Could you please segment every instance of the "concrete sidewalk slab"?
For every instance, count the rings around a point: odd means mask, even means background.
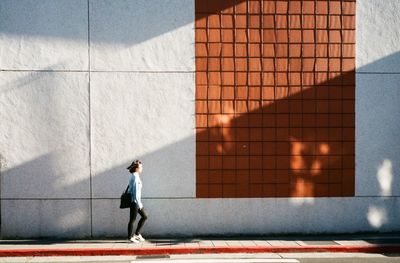
[[[56,256],[91,256],[114,255],[168,255],[191,254],[248,253],[308,253],[323,252],[336,253],[340,252],[345,253],[400,253],[400,234],[383,234],[381,235],[343,235],[329,236],[325,235],[311,236],[255,237],[215,238],[178,238],[160,239],[152,238],[138,244],[131,243],[126,240],[19,240],[0,240],[0,257]]]

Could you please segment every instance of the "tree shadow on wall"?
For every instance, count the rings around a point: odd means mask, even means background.
[[[198,132],[196,137],[197,197],[292,197],[354,196],[355,180],[355,72],[351,71],[322,82],[317,80],[318,85],[311,85],[313,79],[306,79],[308,75],[303,75],[303,82],[308,86],[288,86],[289,82],[300,82],[300,74],[293,73],[280,75],[279,83],[283,86],[255,87],[236,87],[235,98],[242,97],[242,99],[213,101],[209,99],[207,103],[197,105],[197,122]],[[208,87],[208,97],[230,97],[228,88]],[[327,78],[327,74],[322,73],[318,75]]]

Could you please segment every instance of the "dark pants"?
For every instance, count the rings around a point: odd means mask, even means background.
[[[145,209],[139,209],[138,205],[136,203],[132,202],[130,208],[130,219],[128,225],[128,238],[130,238],[132,237],[133,225],[136,219],[138,213],[140,214],[141,218],[138,223],[137,228],[135,234],[138,235],[139,235],[142,228],[144,224],[148,217],[144,210]]]

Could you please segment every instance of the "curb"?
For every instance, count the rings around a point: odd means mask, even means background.
[[[0,257],[20,257],[43,256],[94,256],[117,255],[159,255],[182,254],[205,254],[228,253],[293,253],[316,252],[366,253],[400,253],[400,245],[374,245],[352,246],[342,246],[284,246],[262,247],[209,247],[189,248],[185,247],[169,248],[143,248],[121,249],[103,248],[105,249],[95,248],[84,248],[86,249],[74,248],[34,249],[22,249],[0,250]]]

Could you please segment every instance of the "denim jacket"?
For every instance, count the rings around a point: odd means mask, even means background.
[[[141,210],[143,207],[143,205],[141,199],[142,183],[138,173],[137,172],[133,172],[129,184],[129,191],[131,194],[131,201],[136,203],[139,207]]]

